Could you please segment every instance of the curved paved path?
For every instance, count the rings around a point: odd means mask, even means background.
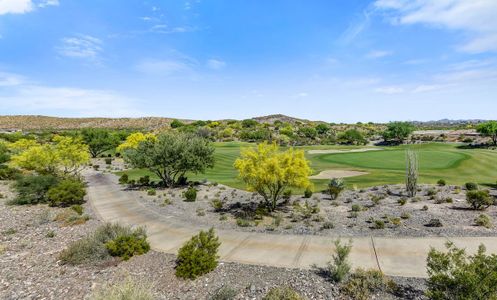
[[[92,172],[85,174],[89,183],[88,194],[90,202],[97,214],[102,220],[111,222],[118,221],[124,224],[146,226],[152,249],[159,251],[175,254],[182,244],[201,229],[207,228],[188,224],[172,216],[165,216],[145,207],[133,198],[130,194],[123,191],[114,175]],[[226,230],[216,230],[221,240],[220,254],[221,260],[245,263],[284,267],[310,268],[314,263],[318,266],[325,266],[330,259],[333,249],[333,237],[302,235],[285,235],[242,232]],[[426,277],[425,265],[426,257],[431,246],[440,249],[444,249],[444,243],[449,240],[442,237],[408,238],[359,237],[353,239],[353,246],[350,258],[354,267],[372,268],[381,269],[386,275],[416,277]],[[472,254],[480,243],[485,243],[489,252],[497,253],[497,238],[491,237],[451,238],[457,246],[467,248]]]

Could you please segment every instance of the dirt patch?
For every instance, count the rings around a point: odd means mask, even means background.
[[[311,154],[324,154],[343,153],[350,153],[359,152],[376,151],[383,150],[383,148],[359,148],[361,149],[342,150],[331,149],[319,150],[309,150],[308,153]]]
[[[318,174],[308,177],[311,179],[326,179],[339,178],[352,177],[364,175],[369,174],[366,172],[347,170],[324,170]]]

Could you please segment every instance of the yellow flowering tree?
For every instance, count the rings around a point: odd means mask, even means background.
[[[53,145],[58,161],[58,168],[62,170],[66,174],[73,174],[75,175],[79,173],[82,167],[90,161],[90,155],[89,146],[87,145],[79,138],[57,136],[52,140],[56,143]]]
[[[122,152],[126,150],[127,149],[136,149],[141,142],[146,141],[155,141],[158,139],[157,138],[154,134],[150,133],[144,134],[141,132],[137,132],[129,135],[124,142],[120,144],[117,148],[117,151]]]
[[[262,196],[270,210],[275,210],[282,194],[286,189],[291,187],[300,188],[305,188],[311,185],[309,177],[312,173],[308,160],[306,159],[302,150],[295,150],[291,148],[283,152],[279,151],[279,147],[275,143],[271,144],[265,142],[260,144],[254,149],[251,148],[242,150],[241,157],[235,161],[234,166],[239,172],[239,177],[246,183],[249,190],[256,192]]]

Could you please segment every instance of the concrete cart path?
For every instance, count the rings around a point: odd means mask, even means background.
[[[99,217],[104,221],[115,222],[119,221],[124,224],[145,226],[153,249],[158,251],[175,254],[181,245],[200,230],[208,228],[190,224],[173,216],[163,215],[142,205],[128,193],[118,183],[115,175],[90,172],[85,175],[89,183],[88,194],[90,202]],[[226,261],[291,268],[310,268],[314,263],[318,266],[325,266],[330,259],[334,249],[332,242],[336,237],[330,237],[306,235],[287,235],[243,232],[232,230],[216,230],[221,242],[220,255],[222,261]],[[372,268],[381,269],[386,275],[413,277],[426,277],[426,256],[431,246],[442,250],[448,239],[441,237],[411,238],[363,237],[352,238],[353,246],[350,257],[354,267]],[[467,248],[471,254],[475,251],[480,243],[484,243],[490,253],[497,253],[497,237],[463,237],[450,239],[458,246]]]

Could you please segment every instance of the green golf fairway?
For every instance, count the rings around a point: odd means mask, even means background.
[[[349,187],[362,187],[378,185],[403,183],[405,176],[405,150],[409,148],[418,152],[420,183],[435,183],[439,179],[445,179],[447,183],[460,185],[470,181],[485,185],[492,185],[496,183],[497,177],[497,151],[482,149],[460,149],[457,144],[430,143],[430,144],[407,145],[391,147],[382,147],[376,151],[308,154],[308,150],[317,149],[321,150],[332,149],[345,151],[360,148],[347,146],[306,146],[297,148],[306,151],[306,155],[310,162],[315,174],[325,170],[354,170],[368,172],[366,175],[344,178]],[[233,167],[233,163],[239,155],[241,147],[254,147],[254,144],[231,142],[233,143],[214,143],[215,149],[215,168],[207,170],[204,174],[189,174],[189,179],[196,180],[205,179],[238,188],[245,188],[244,183],[237,178],[237,172]],[[145,170],[131,170],[127,172],[131,180],[147,174],[154,180],[158,179]],[[316,190],[323,190],[329,180],[312,180]]]

